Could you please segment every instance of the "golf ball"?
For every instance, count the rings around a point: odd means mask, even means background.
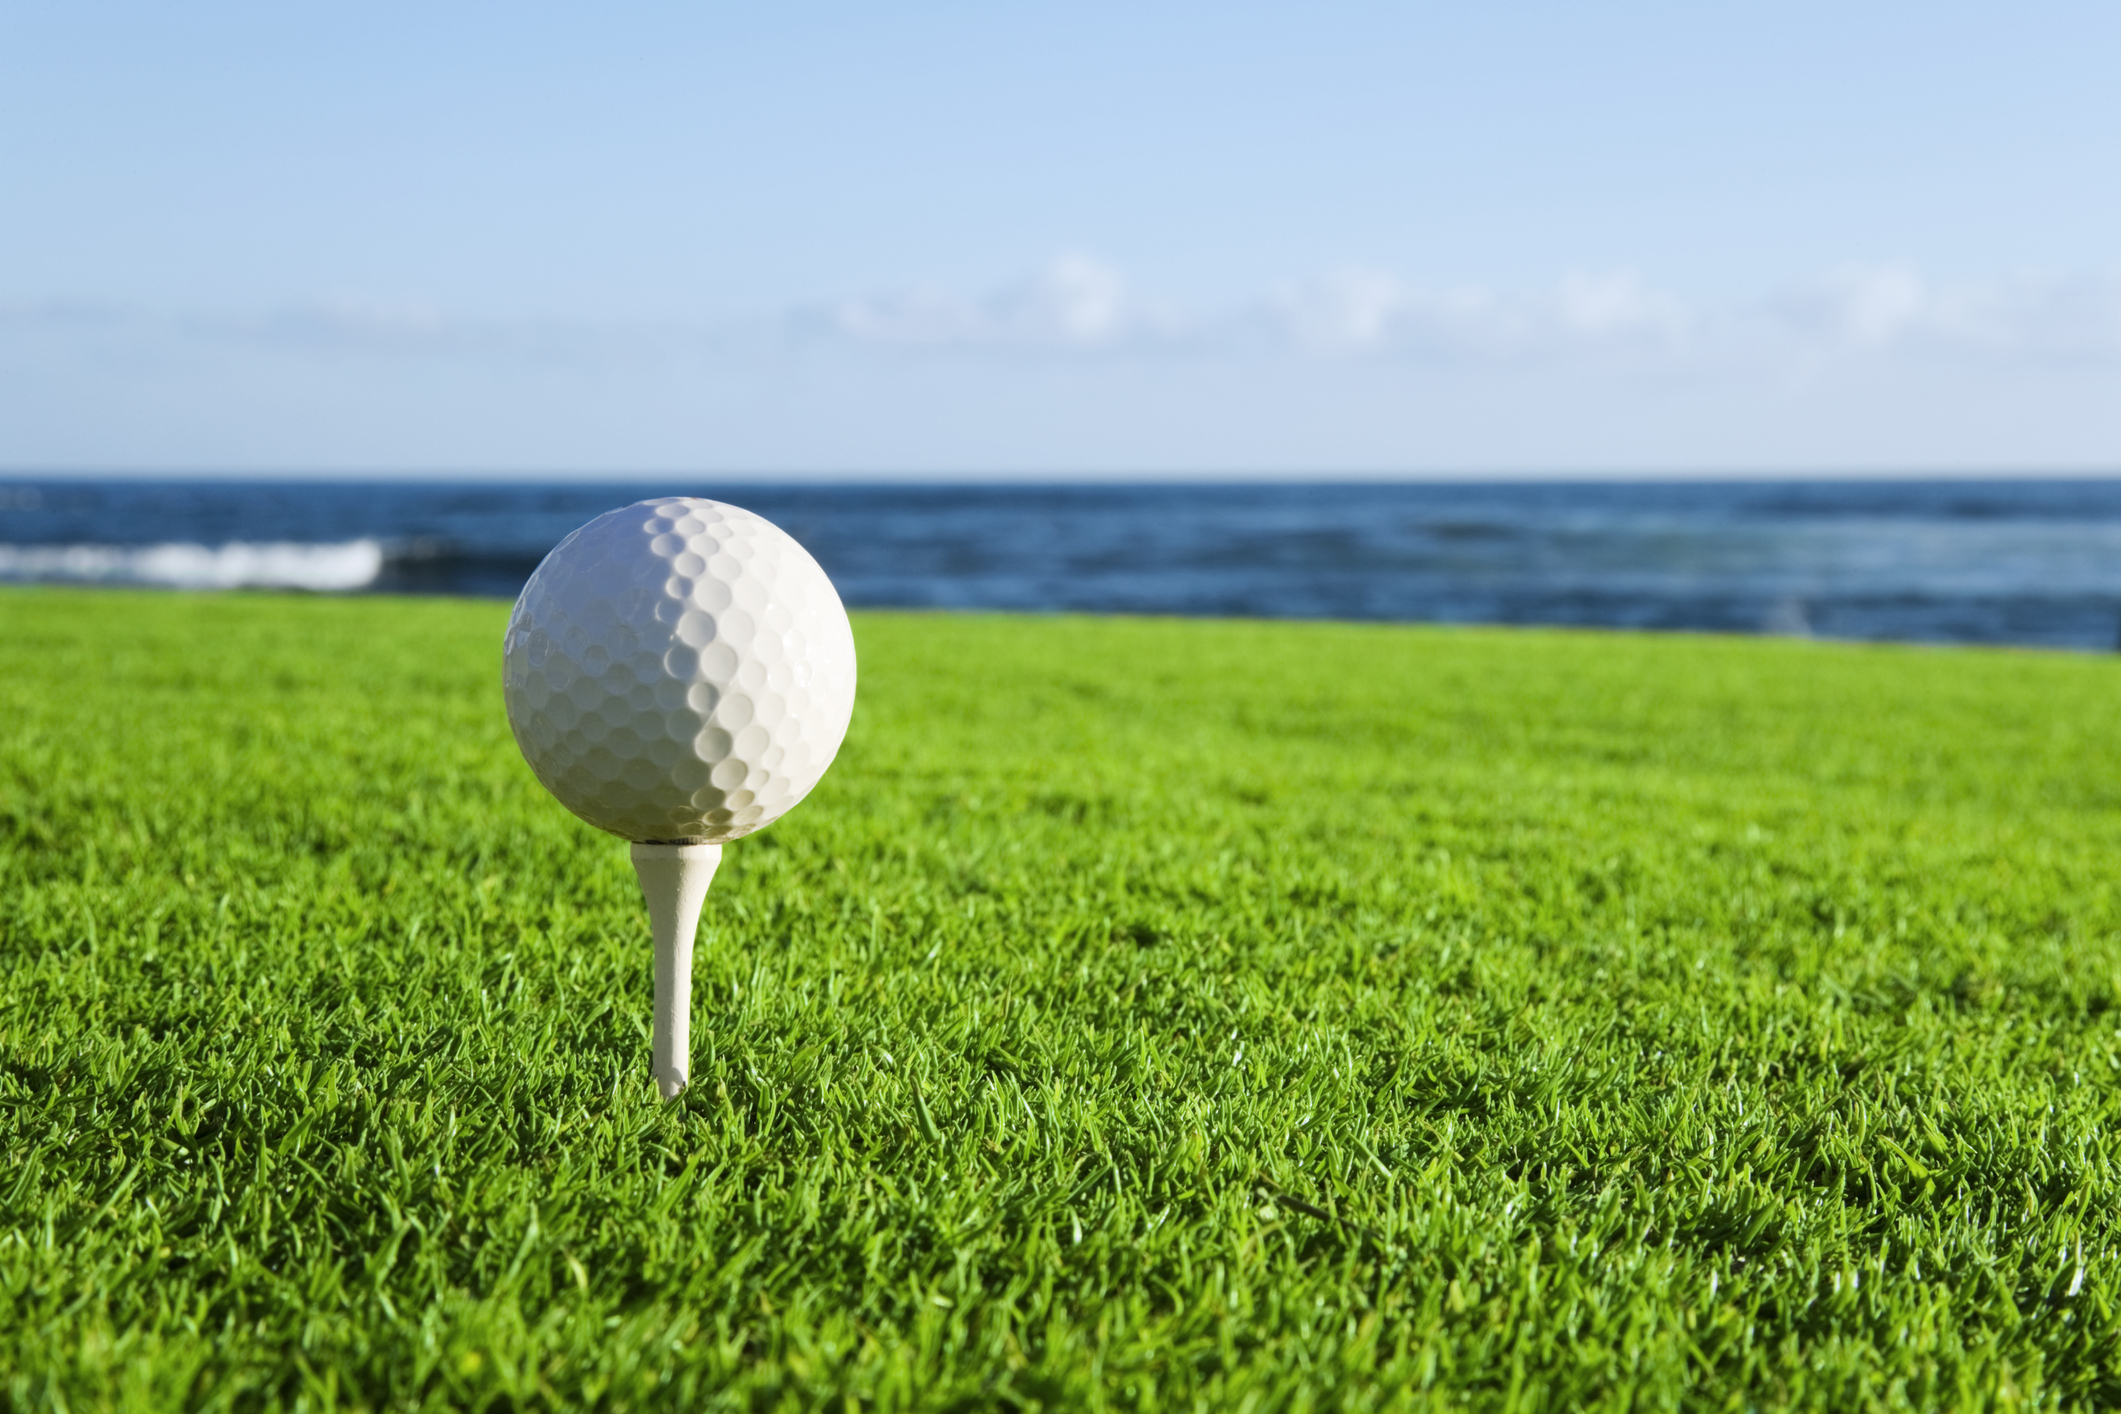
[[[757,831],[787,812],[815,786],[837,753],[850,719],[856,684],[855,646],[845,611],[826,573],[794,539],[759,515],[713,500],[671,497],[645,501],[600,516],[564,539],[536,569],[514,607],[504,642],[504,690],[508,719],[522,753],[541,783],[571,811],[599,829],[639,842],[721,843]]]

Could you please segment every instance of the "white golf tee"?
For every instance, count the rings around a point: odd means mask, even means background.
[[[631,856],[650,916],[655,954],[652,1072],[663,1100],[673,1099],[686,1087],[689,1076],[689,1011],[693,951],[698,918],[721,855],[720,844],[632,844]]]

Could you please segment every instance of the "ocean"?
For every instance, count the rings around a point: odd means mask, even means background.
[[[1854,640],[2004,644],[2110,651],[2121,641],[2121,480],[1842,480],[1495,483],[769,484],[703,476],[572,483],[0,479],[0,580],[511,598],[556,540],[598,512],[650,495],[701,494],[747,506],[780,524],[817,555],[851,606],[1550,625],[1805,635]]]

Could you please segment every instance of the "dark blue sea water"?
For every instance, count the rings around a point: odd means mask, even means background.
[[[1807,634],[1849,639],[2028,644],[2111,651],[2121,636],[2121,480],[1031,485],[767,485],[705,476],[632,483],[382,483],[20,480],[0,482],[0,579],[512,597],[550,545],[593,514],[647,495],[702,494],[748,506],[780,524],[812,549],[851,605],[1567,625]]]

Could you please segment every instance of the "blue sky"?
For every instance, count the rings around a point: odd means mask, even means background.
[[[1528,473],[2121,469],[2121,9],[2110,4],[1106,5],[193,5],[0,3],[0,467],[23,469],[876,473]]]

